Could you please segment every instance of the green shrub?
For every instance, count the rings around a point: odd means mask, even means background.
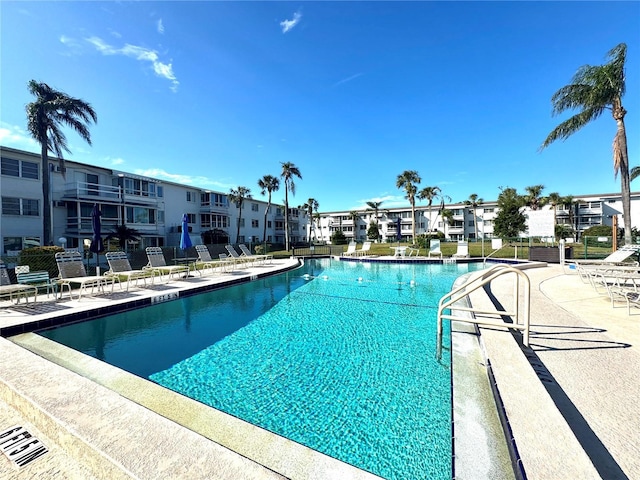
[[[64,251],[63,247],[55,246],[40,246],[25,249],[21,251],[19,258],[19,265],[28,265],[31,272],[32,271],[48,271],[50,277],[58,277],[58,270],[55,258],[55,253]]]
[[[347,244],[347,240],[343,232],[339,230],[337,230],[331,237],[331,241],[333,245],[343,245]]]

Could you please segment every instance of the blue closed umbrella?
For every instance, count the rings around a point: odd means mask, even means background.
[[[103,241],[101,235],[101,211],[100,211],[97,203],[95,203],[93,207],[91,215],[92,221],[92,226],[93,234],[89,251],[96,253],[102,252],[104,249]]]
[[[185,250],[193,245],[189,235],[188,218],[187,214],[184,214],[182,220],[182,229],[180,241],[180,249]]]

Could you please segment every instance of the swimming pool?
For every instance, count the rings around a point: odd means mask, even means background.
[[[298,270],[222,290],[215,291],[41,333],[42,335],[158,383],[166,387],[334,457],[387,478],[451,478],[451,391],[449,358],[435,361],[435,319],[437,299],[449,290],[455,277],[477,268],[474,264],[431,265],[383,264],[313,260]]]

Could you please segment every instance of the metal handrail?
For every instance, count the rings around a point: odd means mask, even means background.
[[[439,302],[437,318],[437,358],[441,359],[442,347],[442,323],[443,319],[460,321],[470,323],[501,327],[514,328],[523,331],[523,344],[528,347],[529,343],[530,319],[530,280],[521,270],[506,264],[497,264],[486,270],[480,275],[474,276],[442,297]],[[516,273],[514,285],[514,305],[512,311],[495,309],[491,310],[484,310],[457,304],[472,293],[490,283],[496,278],[509,273]],[[463,312],[506,315],[514,318],[514,323],[508,323],[503,321],[467,316],[454,315],[453,312]],[[521,312],[520,305],[520,278],[524,279],[524,304]],[[443,314],[446,309],[451,310],[452,314]]]

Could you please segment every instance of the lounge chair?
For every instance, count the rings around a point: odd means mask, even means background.
[[[237,262],[234,258],[226,254],[220,252],[219,257],[222,271],[227,272],[232,272],[235,268]]]
[[[263,254],[253,254],[245,244],[239,244],[239,247],[242,253],[242,255],[248,258],[254,258],[259,261],[262,261],[263,264],[267,262],[271,263],[273,259],[273,255]]]
[[[441,257],[442,259],[443,255],[441,249],[440,239],[431,239],[430,244],[428,255],[429,259],[432,255]]]
[[[15,299],[17,304],[22,296],[28,304],[28,299],[30,294],[34,294],[34,303],[37,298],[37,287],[32,285],[20,284],[12,284],[6,267],[3,261],[0,261],[0,298],[8,296],[11,303]]]
[[[161,277],[166,274],[168,281],[176,275],[180,276],[183,275],[188,276],[190,269],[188,265],[175,265],[171,266],[167,265],[164,255],[160,247],[148,247],[145,249],[149,263],[142,269],[151,270]]]
[[[46,288],[48,298],[52,292],[56,295],[56,284],[50,277],[49,272],[45,270],[39,271],[30,271],[30,265],[21,265],[15,267],[15,271],[18,284],[24,284],[32,286],[35,286],[38,291],[42,288]]]
[[[623,246],[603,259],[569,259],[564,262],[568,264],[593,265],[614,264],[631,263],[627,260],[634,254],[640,252],[640,245],[633,244]],[[638,265],[637,261],[634,265]]]
[[[342,256],[351,256],[355,255],[356,251],[356,246],[357,248],[356,242],[353,241],[349,243],[346,251],[342,253]]]
[[[366,240],[363,244],[362,248],[358,250],[356,250],[355,255],[356,256],[365,256],[369,255],[370,250],[372,242]]]
[[[78,301],[87,291],[90,286],[92,295],[95,289],[104,294],[104,287],[111,285],[111,294],[113,291],[113,285],[118,279],[114,277],[100,276],[87,276],[82,256],[79,252],[70,250],[56,253],[55,257],[59,272],[59,276],[56,282],[59,288],[60,298],[64,292],[64,288],[67,287],[71,299],[73,299],[72,292],[72,285],[79,285],[78,296]]]
[[[230,257],[234,259],[236,262],[236,264],[247,263],[255,263],[256,259],[257,258],[246,257],[239,254],[232,245],[226,245],[225,248],[228,252]]]
[[[137,286],[138,280],[142,280],[146,287],[146,280],[151,279],[152,285],[155,274],[155,271],[149,269],[135,270],[131,267],[129,260],[126,253],[121,251],[117,252],[107,252],[106,256],[110,269],[109,271],[105,272],[105,276],[112,277],[110,276],[117,277],[121,287],[122,288],[121,280],[124,278],[127,282],[127,292],[130,285],[133,281]]]
[[[408,246],[406,250],[406,255],[407,257],[416,256],[416,257],[419,256],[420,248],[418,245],[410,245],[412,246]]]
[[[216,268],[220,268],[221,271],[223,271],[223,264],[219,261],[215,261],[211,256],[209,250],[206,245],[196,245],[195,247],[198,255],[198,259],[196,263],[196,268],[201,267],[201,269],[210,269],[213,274]]]
[[[468,258],[470,257],[468,247],[468,242],[464,241],[458,241],[457,247],[457,251],[451,256],[454,258]]]

